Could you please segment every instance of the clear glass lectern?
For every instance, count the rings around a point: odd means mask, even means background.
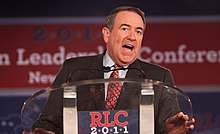
[[[28,100],[24,102],[21,113],[21,118],[24,131],[28,132],[32,130],[32,126],[39,118],[51,93],[57,90],[62,90],[63,100],[62,99],[63,111],[63,133],[66,134],[114,134],[122,134],[126,133],[137,134],[155,134],[155,107],[159,101],[158,96],[163,96],[164,103],[168,102],[170,107],[169,112],[174,113],[181,111],[191,117],[193,116],[192,105],[188,96],[182,91],[176,87],[170,87],[161,82],[147,79],[95,79],[93,80],[88,80],[66,83],[58,87],[50,88],[46,88],[32,95]],[[106,93],[105,93],[107,85],[113,82],[123,82],[123,88],[121,93],[115,110],[105,110],[104,105]]]

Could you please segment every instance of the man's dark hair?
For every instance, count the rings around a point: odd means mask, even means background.
[[[118,13],[122,11],[129,11],[137,13],[141,17],[143,21],[145,26],[146,26],[146,21],[144,12],[138,8],[130,6],[120,6],[122,7],[118,7],[111,11],[109,15],[108,15],[106,19],[105,26],[111,31],[113,29],[115,18]]]

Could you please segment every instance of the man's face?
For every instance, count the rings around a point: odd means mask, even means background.
[[[115,18],[114,25],[112,31],[109,31],[109,29],[105,27],[102,31],[104,40],[106,42],[107,46],[107,51],[112,60],[119,65],[124,66],[131,64],[137,57],[137,55],[140,49],[143,37],[144,29],[144,24],[142,19],[137,13],[129,11],[122,11],[117,14]]]

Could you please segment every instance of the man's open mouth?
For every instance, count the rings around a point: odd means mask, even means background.
[[[126,44],[121,47],[126,48],[131,50],[135,49],[133,48],[135,47],[129,44]]]

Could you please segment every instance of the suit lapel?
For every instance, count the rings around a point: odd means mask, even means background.
[[[87,77],[88,80],[97,79],[102,79],[104,78],[103,65],[103,55],[105,54],[100,54],[99,56],[98,54],[96,61],[95,59],[92,65],[91,64],[91,69],[88,73],[86,77]],[[93,100],[95,105],[95,109],[98,110],[104,110],[105,108],[105,95],[104,84],[96,84],[94,89],[95,89],[94,92],[91,93],[94,94]]]
[[[104,76],[103,71],[103,55],[101,54],[99,55],[98,55],[96,59],[94,61],[90,66],[90,69],[92,70],[89,70],[86,76],[88,80],[95,79],[103,79]]]
[[[136,60],[128,67],[132,69],[129,69],[127,73],[126,78],[135,78],[140,79],[144,77],[140,70],[142,70],[138,61],[139,60]]]

